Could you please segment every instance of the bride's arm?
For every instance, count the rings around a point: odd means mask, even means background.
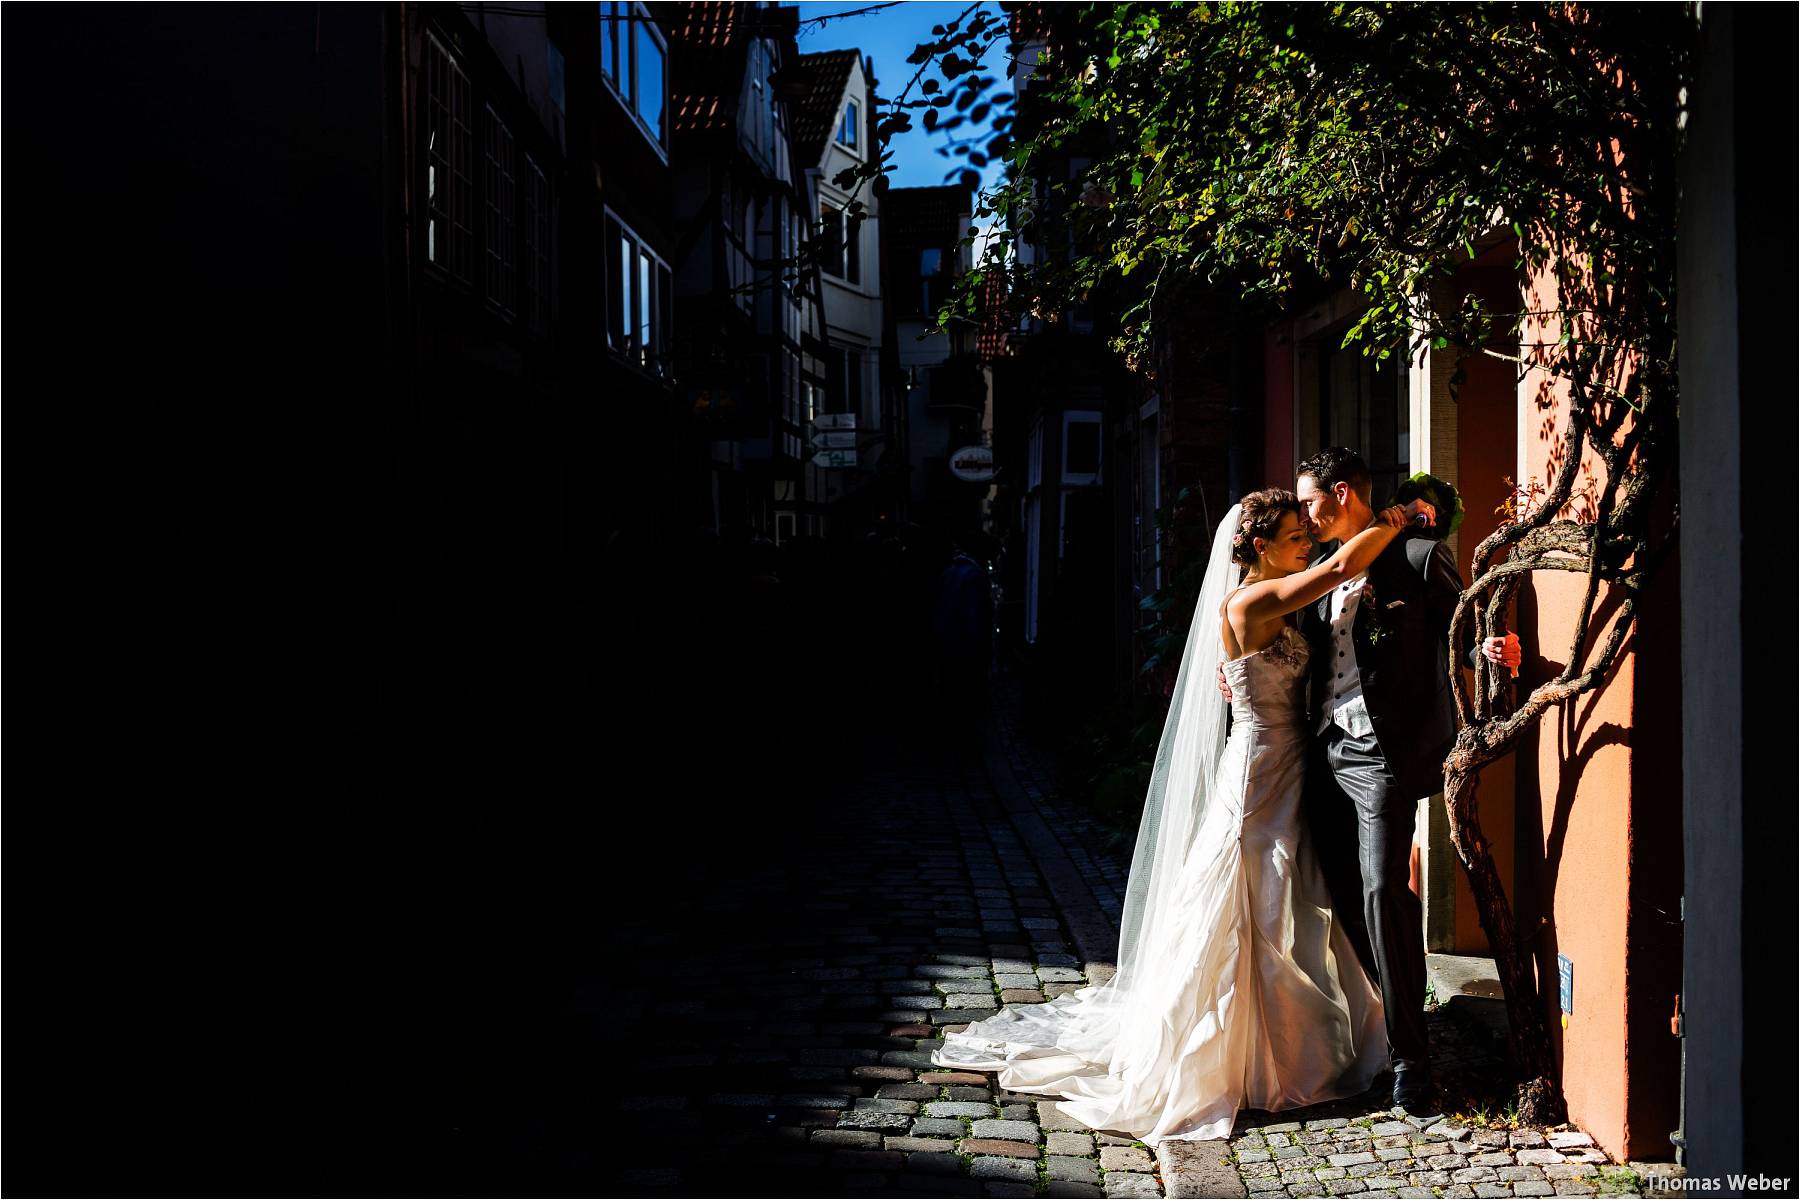
[[[1366,570],[1405,526],[1408,517],[1404,508],[1396,506],[1381,510],[1373,525],[1348,540],[1329,558],[1305,570],[1283,577],[1254,584],[1233,598],[1234,604],[1243,614],[1246,623],[1269,621],[1302,608],[1324,596],[1341,583]]]

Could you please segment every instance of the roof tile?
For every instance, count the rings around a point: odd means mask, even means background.
[[[788,93],[796,153],[801,161],[811,165],[821,161],[828,141],[835,135],[837,115],[853,67],[859,62],[860,52],[852,49],[802,55],[784,74],[784,90]]]

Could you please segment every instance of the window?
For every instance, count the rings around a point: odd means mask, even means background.
[[[846,212],[827,201],[821,201],[821,267],[828,274],[854,284],[860,284],[860,221],[848,216]]]
[[[791,424],[798,425],[801,420],[802,403],[801,390],[800,367],[797,356],[791,351],[784,351],[782,361],[784,420]]]
[[[473,238],[471,225],[473,133],[469,81],[436,38],[428,36],[425,75],[427,262],[466,282],[472,281]]]
[[[653,19],[642,5],[622,0],[610,0],[600,5],[603,74],[611,88],[659,150],[667,147],[665,67],[666,47]]]
[[[432,268],[461,283],[478,286],[494,311],[542,325],[549,317],[551,242],[551,199],[544,171],[522,150],[499,110],[477,98],[467,76],[435,35],[427,34],[420,96],[424,140],[425,260]]]
[[[1101,414],[1097,412],[1065,412],[1064,418],[1063,465],[1063,483],[1073,485],[1098,484],[1101,477]]]
[[[864,352],[858,348],[829,346],[825,356],[826,386],[824,390],[824,411],[831,413],[846,413],[860,415],[863,396]]]
[[[526,280],[522,314],[537,325],[547,325],[549,318],[551,240],[551,201],[546,177],[528,154],[525,161],[523,234],[525,241],[522,257]]]
[[[760,108],[760,116],[763,128],[763,143],[769,160],[772,164],[778,162],[777,109],[771,89],[766,89]],[[762,79],[766,79],[775,68],[775,64],[765,58]]]
[[[945,295],[948,281],[945,270],[945,254],[940,248],[929,248],[921,251],[919,268],[920,282],[920,312],[928,318],[936,313]]]
[[[742,251],[727,246],[728,276],[738,308],[747,313],[754,310],[755,277],[754,260],[757,253],[757,202],[754,196],[743,196],[741,203],[741,210],[735,225]]]
[[[854,152],[859,146],[858,128],[859,116],[859,105],[854,101],[849,101],[846,105],[836,138],[837,143]]]
[[[650,19],[642,18],[636,24],[636,47],[637,77],[634,101],[636,112],[659,146],[666,144],[664,124],[665,108],[664,66],[666,57],[660,36]]]
[[[742,116],[741,127],[749,131],[751,143],[764,162],[772,166],[779,166],[778,124],[775,98],[770,83],[770,75],[777,67],[767,41],[759,39],[750,42],[747,54],[748,103],[751,110]]]
[[[556,43],[546,39],[546,67],[550,96],[558,112],[566,112],[566,67],[565,56]]]
[[[845,412],[860,415],[863,397],[863,352],[858,349],[846,349],[844,353],[844,380]]]
[[[820,261],[822,270],[835,277],[842,278],[845,273],[844,246],[844,223],[842,211],[828,202],[821,201],[820,244]]]
[[[1370,359],[1355,348],[1347,350],[1327,349],[1319,378],[1320,445],[1342,445],[1358,451],[1371,470],[1373,502],[1382,503],[1394,495],[1400,482],[1410,477],[1410,420],[1404,352],[1397,352],[1385,360]]]
[[[774,162],[774,103],[768,83],[770,71],[767,48],[763,41],[757,40],[749,44],[748,67],[752,112],[746,124],[751,131],[754,145],[767,161]]]
[[[630,362],[663,377],[669,374],[668,354],[672,323],[672,292],[670,272],[666,263],[645,246],[637,235],[608,211],[606,215],[606,247],[607,337],[609,347]]]
[[[512,312],[517,306],[517,186],[514,139],[490,106],[485,113],[484,162],[484,280],[487,298],[503,311]]]

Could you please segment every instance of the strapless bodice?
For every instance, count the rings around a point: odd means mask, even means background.
[[[1232,713],[1234,728],[1279,728],[1297,725],[1303,720],[1304,692],[1311,649],[1304,636],[1294,626],[1284,626],[1278,638],[1260,650],[1221,665],[1232,692]]]

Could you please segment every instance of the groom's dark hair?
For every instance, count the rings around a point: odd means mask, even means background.
[[[1300,463],[1296,476],[1311,476],[1322,489],[1328,489],[1340,482],[1347,483],[1366,505],[1371,502],[1372,477],[1364,459],[1354,451],[1345,447],[1335,446],[1322,449]]]

